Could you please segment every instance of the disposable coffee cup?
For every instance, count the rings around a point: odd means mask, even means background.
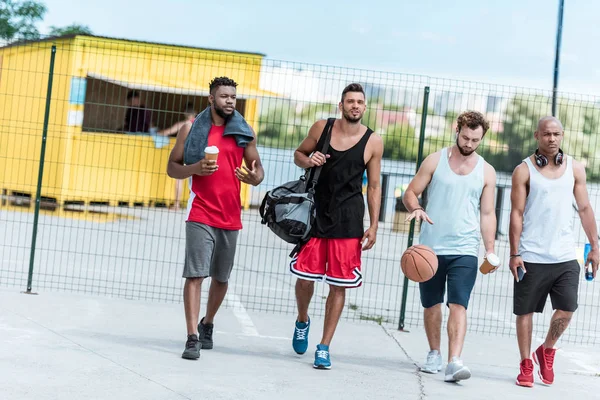
[[[218,157],[219,151],[219,149],[215,146],[208,146],[210,147],[206,147],[204,151],[205,153],[205,159],[210,161],[212,160],[216,161]]]
[[[480,272],[484,274],[489,274],[492,270],[500,265],[500,260],[498,256],[492,253],[490,253],[485,257],[483,262],[481,266],[480,267]]]

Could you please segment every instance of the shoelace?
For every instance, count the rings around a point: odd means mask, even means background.
[[[437,355],[428,355],[427,358],[427,364],[432,364],[436,363]]]
[[[302,329],[296,328],[296,339],[299,340],[305,340],[306,336],[307,328]]]
[[[204,329],[205,337],[211,338],[213,333],[213,326],[204,326]]]
[[[325,350],[316,350],[317,358],[320,358],[327,359],[328,357],[329,352]]]
[[[193,339],[188,339],[188,341],[186,343],[186,348],[190,348],[195,347],[195,346],[198,341]]]
[[[548,369],[552,369],[555,355],[555,352],[544,353],[545,358],[545,362],[547,370]]]
[[[522,363],[521,366],[522,373],[525,375],[529,375],[533,374],[533,364],[528,364]]]

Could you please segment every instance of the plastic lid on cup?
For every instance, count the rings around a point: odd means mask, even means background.
[[[491,253],[486,256],[487,261],[492,265],[496,267],[497,266],[500,264],[500,260],[498,256],[496,255],[497,254]]]
[[[218,150],[217,146],[209,146],[205,148],[204,152],[210,154],[218,154],[219,152],[219,148]]]

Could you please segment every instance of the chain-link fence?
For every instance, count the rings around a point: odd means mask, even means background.
[[[382,201],[377,245],[363,256],[364,286],[348,292],[343,318],[412,327],[423,323],[417,285],[405,279],[400,268],[400,257],[410,242],[418,243],[419,226],[411,237],[400,197],[415,172],[419,150],[425,156],[452,143],[456,116],[468,108],[483,112],[492,123],[479,151],[498,171],[496,206],[498,225],[496,248],[506,266],[508,258],[508,222],[510,206],[510,175],[515,166],[535,149],[533,134],[539,117],[551,114],[551,92],[394,73],[270,60],[259,54],[184,47],[89,36],[68,36],[31,42],[12,43],[0,48],[0,269],[0,285],[36,291],[61,290],[97,295],[175,302],[182,301],[185,205],[189,196],[187,182],[175,181],[166,175],[167,158],[173,146],[178,124],[186,118],[186,110],[202,111],[208,104],[208,82],[216,76],[228,76],[237,81],[237,108],[255,129],[266,176],[261,186],[242,188],[243,224],[228,296],[239,299],[247,309],[295,314],[294,279],[289,273],[289,247],[261,224],[257,208],[266,192],[281,183],[298,178],[303,171],[293,164],[293,152],[316,120],[337,115],[342,88],[352,82],[361,83],[366,90],[367,108],[363,122],[383,137],[385,149],[382,170]],[[600,149],[598,145],[600,114],[597,97],[561,94],[557,114],[565,126],[563,149],[585,163],[588,176],[588,188],[594,209],[599,212]],[[469,310],[470,331],[513,335],[512,294],[513,279],[506,267],[494,275],[478,275]],[[563,340],[579,343],[598,343],[599,307],[597,282],[586,282],[581,274],[580,308]],[[312,315],[324,315],[325,284],[310,305]],[[573,217],[580,262],[586,239],[575,211]],[[551,313],[538,316],[535,333],[542,336]]]

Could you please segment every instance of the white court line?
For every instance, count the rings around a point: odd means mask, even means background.
[[[261,335],[252,335],[240,333],[235,333],[223,331],[216,331],[216,333],[220,334],[236,336],[241,337],[253,337],[261,339],[278,340],[280,340],[290,342],[292,341],[292,339],[288,337],[271,336]]]
[[[263,286],[253,286],[252,289],[256,291],[257,290],[262,290],[266,291],[271,292],[291,293],[293,295],[294,291],[294,287],[286,288],[275,288]],[[355,301],[368,301],[369,303],[382,304],[390,303],[391,295],[389,299],[385,299],[369,297],[358,297],[349,299]],[[249,287],[244,284],[236,284],[231,286],[245,289]]]
[[[260,336],[254,324],[240,300],[238,296],[231,290],[227,294],[226,299],[228,307],[232,309],[234,315],[242,327],[242,332],[244,335],[257,337]]]

